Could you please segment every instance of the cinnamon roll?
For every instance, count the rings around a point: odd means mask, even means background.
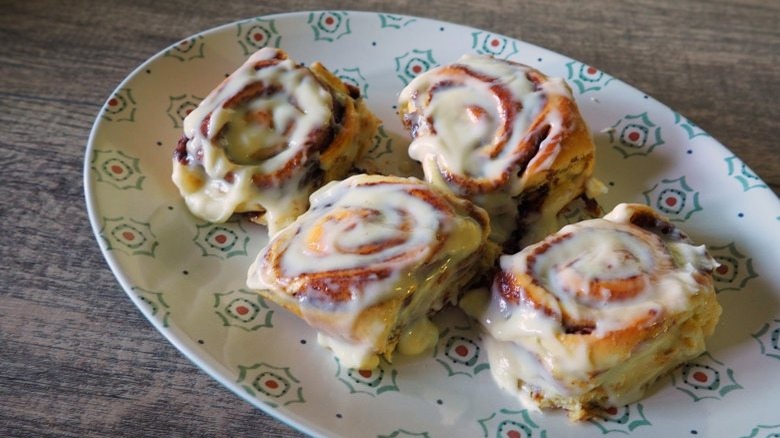
[[[257,222],[268,225],[271,235],[307,210],[309,195],[325,182],[343,177],[372,141],[379,121],[368,109],[357,88],[346,85],[319,63],[315,62],[308,68],[294,62],[281,49],[265,48],[255,53],[201,102],[184,120],[184,134],[174,152],[172,179],[194,215],[211,222],[223,222],[235,213],[250,213]]]
[[[435,68],[415,78],[399,95],[399,112],[405,126],[410,130],[413,140],[409,148],[409,156],[422,163],[427,181],[449,188],[457,195],[470,199],[488,211],[493,227],[493,239],[503,243],[521,233],[526,243],[537,241],[555,230],[555,217],[563,207],[586,191],[586,185],[592,174],[594,158],[594,143],[567,84],[561,78],[551,78],[528,66],[487,56],[465,55],[455,63]]]
[[[484,339],[493,375],[500,386],[515,393],[530,407],[556,407],[568,410],[572,419],[585,419],[604,408],[628,403],[641,398],[648,386],[668,371],[705,351],[705,339],[712,334],[721,312],[713,287],[712,271],[717,265],[704,246],[695,246],[680,230],[647,206],[622,203],[603,218],[566,226],[558,232],[514,255],[500,257],[500,271],[495,275],[491,290],[471,293],[461,301],[461,307],[481,324],[487,334]]]
[[[248,272],[248,287],[300,316],[311,326],[318,330],[320,343],[332,349],[343,365],[353,368],[369,369],[378,365],[379,355],[389,360],[397,346],[403,354],[416,354],[435,344],[439,332],[426,317],[449,303],[455,303],[464,287],[491,262],[491,247],[487,242],[489,227],[487,214],[480,208],[415,178],[384,176],[355,175],[343,181],[331,183],[312,194],[310,210],[278,233],[260,253]]]

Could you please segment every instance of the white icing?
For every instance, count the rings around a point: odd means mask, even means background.
[[[572,96],[562,79],[546,80],[538,90],[534,90],[534,84],[525,77],[530,67],[495,60],[486,56],[465,55],[454,65],[465,67],[488,79],[474,77],[458,72],[453,73],[447,66],[437,68],[415,78],[400,94],[398,103],[417,119],[416,125],[421,126],[409,148],[409,156],[423,163],[428,181],[438,180],[441,169],[469,178],[489,180],[496,178],[514,167],[517,157],[516,146],[528,135],[531,124],[538,116],[550,95]],[[492,87],[500,87],[508,92],[509,106],[522,105],[522,109],[510,121],[511,132],[507,139],[507,145],[495,156],[490,155],[503,124],[499,101]],[[565,128],[559,113],[554,108],[545,117],[550,126],[550,133],[541,146],[543,150],[548,150],[544,158],[534,158],[533,165],[540,169],[548,168],[554,162],[558,145],[555,140]],[[510,196],[517,196],[524,188],[515,171],[512,176],[507,189]],[[435,85],[443,83],[453,84],[442,88]],[[428,126],[428,120],[432,121],[432,126]]]
[[[589,337],[599,339],[638,324],[653,324],[664,315],[689,313],[695,296],[703,291],[695,276],[717,266],[704,247],[678,241],[667,242],[628,223],[635,210],[633,206],[621,205],[604,217],[566,226],[555,235],[514,255],[500,257],[501,270],[522,279],[526,293],[533,294],[535,306],[522,301],[517,305],[507,301],[495,290],[470,292],[460,303],[467,314],[478,320],[489,335],[486,344],[494,377],[499,385],[515,392],[527,403],[535,405],[528,393],[538,387],[548,395],[579,396],[606,382],[605,391],[612,402],[618,403],[639,397],[646,383],[663,369],[648,368],[639,387],[609,381],[613,367],[624,375],[634,375],[633,364],[643,367],[642,359],[671,348],[670,343],[683,334],[665,332],[663,345],[642,344],[633,353],[629,364],[622,363],[620,357],[593,357],[585,340],[574,342],[567,335],[562,320],[589,321],[595,325]],[[630,292],[609,289],[609,280],[636,279]],[[682,347],[676,354],[682,357],[698,354],[701,340],[691,342],[694,348]],[[590,285],[606,285],[593,290]],[[535,292],[537,286],[545,292]]]
[[[287,179],[275,181],[267,187],[258,188],[252,181],[253,175],[272,175],[279,171],[297,154],[310,147],[310,132],[327,127],[332,117],[332,96],[306,68],[300,68],[290,59],[279,61],[276,65],[255,69],[255,64],[276,58],[277,49],[264,48],[254,54],[201,102],[184,120],[184,134],[188,139],[187,150],[191,157],[202,157],[185,165],[175,162],[173,177],[192,213],[210,222],[224,222],[235,212],[265,210],[267,222],[272,234],[306,209],[306,198],[311,191],[299,186],[303,173],[300,169]],[[229,100],[247,88],[261,83],[267,93],[236,107],[225,107]],[[200,129],[208,116],[206,134]],[[232,174],[232,183],[225,180],[227,174]],[[200,184],[192,184],[193,177]],[[222,132],[222,139],[216,134]]]
[[[467,272],[459,272],[454,268],[485,244],[485,230],[474,218],[454,210],[444,210],[409,192],[416,190],[429,192],[432,188],[421,180],[358,175],[339,182],[332,182],[311,195],[311,208],[277,236],[259,255],[249,270],[247,285],[256,290],[278,290],[280,275],[286,286],[300,291],[297,298],[301,316],[313,326],[318,327],[323,319],[329,320],[326,328],[328,339],[338,339],[340,343],[326,342],[341,360],[353,363],[366,359],[365,351],[388,336],[387,327],[396,324],[391,319],[379,320],[369,331],[362,320],[360,339],[355,339],[353,332],[358,317],[370,307],[395,299],[411,298],[409,304],[400,309],[397,318],[402,353],[415,354],[432,346],[438,337],[438,331],[427,319],[427,312],[441,309],[447,300],[456,297],[451,291]],[[307,301],[307,295],[318,296],[300,276],[333,271],[335,278],[351,275],[352,269],[364,275],[352,287],[349,299],[338,303],[318,303]],[[266,261],[266,253],[272,249],[279,254],[277,273]],[[448,205],[443,194],[433,191],[433,196],[440,197],[438,204]]]

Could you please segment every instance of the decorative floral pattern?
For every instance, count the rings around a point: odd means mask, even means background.
[[[395,70],[399,79],[406,85],[419,75],[438,65],[433,57],[432,50],[423,50],[415,49],[395,58]]]
[[[499,411],[492,413],[489,417],[478,420],[483,432],[485,438],[491,437],[502,438],[536,438],[534,437],[547,438],[546,430],[540,428],[531,418],[527,410],[516,411],[505,409],[500,409]]]
[[[734,371],[715,359],[709,353],[705,353],[699,357],[677,368],[672,375],[673,381],[676,388],[692,397],[695,402],[705,399],[720,399],[731,391],[743,388],[736,381],[734,377]]]
[[[247,56],[264,47],[280,47],[281,41],[281,36],[276,28],[275,20],[260,18],[256,18],[238,23],[237,28],[238,44],[243,50],[244,55]]]
[[[758,276],[753,267],[753,259],[745,255],[738,250],[735,243],[732,242],[724,246],[709,246],[708,251],[713,258],[720,264],[713,273],[713,278],[715,282],[715,287],[718,293],[730,290],[738,290],[742,288],[752,279]]]
[[[346,385],[351,394],[361,393],[376,396],[389,391],[400,391],[396,381],[398,372],[392,365],[383,360],[380,360],[380,365],[376,368],[372,370],[361,370],[343,367],[337,358],[334,358],[337,364],[337,371],[336,376],[339,381]]]
[[[442,365],[447,372],[449,376],[458,375],[464,375],[472,377],[481,372],[489,369],[486,355],[481,349],[479,340],[474,337],[474,331],[469,327],[451,327],[442,331],[434,351],[435,360]]]
[[[395,438],[412,437],[429,438],[429,434],[426,432],[411,432],[404,429],[399,429],[394,431],[388,435],[378,435],[378,438]]]
[[[756,188],[768,188],[768,185],[763,182],[756,174],[739,159],[735,156],[732,156],[725,159],[728,167],[728,175],[732,177],[741,184],[743,191],[747,191]]]
[[[165,51],[164,56],[171,57],[183,62],[204,57],[204,47],[205,45],[203,36],[195,36],[181,41]]]
[[[239,221],[235,221],[222,224],[215,224],[207,223],[196,225],[197,233],[193,240],[196,245],[200,248],[203,256],[210,256],[217,257],[221,259],[228,259],[235,256],[243,256],[247,255],[247,245],[250,239],[246,232]]]
[[[116,218],[109,218],[103,217],[103,226],[100,231],[100,235],[104,240],[109,251],[119,251],[132,256],[146,256],[155,257],[155,251],[159,243],[156,237],[152,231],[149,223],[142,222],[131,218],[120,217]]]
[[[193,95],[186,95],[175,96],[169,96],[169,104],[166,111],[173,124],[173,128],[182,128],[184,119],[194,110],[203,99]]]
[[[133,189],[142,190],[142,185],[145,178],[141,172],[139,159],[126,155],[123,151],[109,150],[95,150],[91,162],[91,166],[97,181],[109,184],[121,190]]]
[[[675,179],[664,179],[650,190],[643,193],[647,204],[668,216],[670,220],[681,222],[688,220],[695,213],[702,210],[699,200],[699,193],[693,189],[687,184],[685,176]]]
[[[400,29],[407,26],[416,21],[416,19],[408,16],[385,14],[381,12],[378,16],[380,20],[380,25],[382,29],[389,28],[396,29]]]
[[[313,32],[315,41],[324,41],[333,42],[351,33],[350,24],[350,20],[348,17],[348,12],[328,12],[314,13],[309,14],[308,22]]]
[[[715,428],[725,424],[751,438],[780,434],[780,426],[766,420],[766,405],[776,401],[780,317],[771,314],[753,324],[730,326],[731,336],[750,347],[721,350],[719,361],[706,354],[675,370],[671,378],[677,395],[670,404],[646,401],[610,411],[592,424],[572,425],[561,415],[536,414],[521,410],[518,404],[507,405],[487,373],[488,363],[477,332],[446,323],[433,353],[397,365],[385,364],[371,373],[339,368],[335,377],[322,380],[320,370],[304,362],[318,346],[305,344],[313,332],[303,324],[285,324],[291,317],[252,292],[239,287],[253,253],[267,241],[266,230],[236,222],[206,225],[191,216],[170,184],[170,148],[180,136],[184,117],[201,101],[207,87],[206,78],[220,79],[259,48],[284,46],[293,56],[320,60],[345,81],[357,86],[385,122],[368,153],[381,166],[392,165],[397,156],[406,156],[408,137],[393,112],[398,91],[421,73],[463,52],[479,52],[540,66],[545,72],[565,75],[592,130],[606,127],[595,176],[621,189],[644,183],[644,200],[677,222],[686,221],[686,232],[714,236],[708,225],[714,222],[735,233],[724,242],[703,242],[721,266],[714,272],[715,286],[721,294],[734,292],[770,309],[780,298],[776,274],[767,271],[780,239],[765,226],[780,224],[775,194],[745,164],[687,119],[593,67],[487,31],[401,15],[333,11],[296,13],[250,19],[184,40],[160,53],[107,97],[101,109],[86,154],[85,185],[90,214],[102,251],[136,304],[169,336],[182,344],[184,353],[202,363],[215,363],[212,371],[255,406],[272,410],[292,424],[338,436],[347,434],[359,409],[394,413],[361,422],[365,436],[531,436],[536,437],[640,434],[658,436],[689,434],[666,412],[684,410],[687,418],[704,418]],[[330,405],[333,394],[355,393],[353,403],[341,404],[335,421]],[[480,399],[479,409],[459,411],[458,396],[465,394]],[[422,428],[398,421],[412,415],[435,418]],[[720,211],[715,205],[732,205],[740,215]],[[191,343],[204,344],[203,333],[209,333],[207,350]],[[222,335],[238,341],[216,345]],[[431,402],[431,391],[441,399]]]
[[[104,106],[102,114],[102,118],[107,121],[120,122],[134,122],[135,120],[136,107],[137,105],[132,95],[132,92],[130,88],[123,88],[114,92],[112,96],[107,101]]]
[[[597,418],[589,419],[590,423],[596,426],[605,434],[612,432],[619,432],[628,434],[639,427],[646,426],[652,426],[644,414],[643,404],[639,403],[630,405],[626,405],[620,408],[616,407],[611,407],[604,410]]]
[[[776,438],[780,437],[780,423],[772,425],[759,425],[755,427],[751,430],[750,434],[739,438]]]
[[[688,119],[679,114],[679,113],[674,112],[674,123],[679,126],[684,130],[688,137],[688,139],[692,139],[698,136],[704,136],[709,137],[709,134],[704,131]]]
[[[170,307],[164,299],[162,292],[154,292],[135,286],[133,289],[137,296],[144,304],[146,306],[152,317],[156,318],[165,328],[169,327]]]
[[[761,354],[776,359],[780,360],[780,317],[766,324],[757,332],[750,335],[760,343]]]
[[[267,305],[265,301],[258,293],[242,289],[238,289],[226,292],[214,294],[215,301],[214,306],[215,312],[222,322],[224,326],[236,327],[246,331],[254,331],[264,327],[272,328],[272,318],[274,311]]]
[[[609,138],[614,148],[622,154],[624,158],[640,155],[643,156],[650,154],[656,147],[665,143],[661,136],[661,127],[651,121],[646,112],[638,115],[626,115],[615,123],[608,131]]]
[[[610,83],[614,78],[593,67],[577,61],[571,61],[566,64],[567,72],[567,78],[570,83],[574,84],[578,92],[582,94],[593,91],[600,91]]]
[[[350,68],[336,69],[332,72],[345,83],[353,85],[361,92],[361,96],[365,99],[368,99],[368,82],[361,73],[358,67]]]
[[[517,42],[502,36],[486,32],[479,31],[472,33],[472,50],[480,54],[493,56],[497,58],[506,59],[518,53]]]
[[[393,140],[390,138],[385,130],[384,125],[381,125],[378,130],[373,143],[366,153],[367,156],[373,159],[376,159],[385,155],[393,153]]]
[[[237,382],[251,396],[261,399],[267,404],[272,407],[286,406],[295,403],[304,403],[303,390],[299,380],[295,377],[288,367],[276,367],[262,362],[248,366],[238,365],[239,372]]]

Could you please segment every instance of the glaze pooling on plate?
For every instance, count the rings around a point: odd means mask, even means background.
[[[485,31],[416,17],[343,11],[316,11],[262,17],[231,24],[185,39],[150,59],[130,75],[106,101],[95,124],[85,156],[85,187],[90,219],[104,256],[128,295],[161,333],[205,371],[249,402],[314,436],[514,436],[599,436],[619,431],[640,437],[700,435],[748,436],[779,431],[777,414],[780,317],[780,274],[773,260],[780,243],[780,203],[771,190],[733,154],[684,117],[598,69],[525,43]],[[466,52],[482,53],[521,62],[567,81],[597,143],[596,175],[611,191],[600,199],[608,211],[619,202],[644,202],[680,224],[695,242],[706,243],[721,266],[715,271],[715,285],[725,311],[708,353],[675,370],[650,396],[635,404],[615,407],[593,422],[572,425],[561,412],[541,414],[527,411],[492,382],[476,330],[457,310],[434,319],[441,329],[440,341],[429,356],[381,363],[377,371],[362,373],[349,370],[316,345],[314,332],[298,319],[245,289],[246,269],[267,240],[266,230],[248,222],[208,223],[191,217],[170,180],[170,155],[179,137],[183,119],[219,82],[257,50],[268,45],[281,47],[306,65],[318,60],[342,79],[365,91],[368,107],[385,122],[368,154],[380,161],[409,142],[394,109],[399,91],[423,71],[456,60]]]

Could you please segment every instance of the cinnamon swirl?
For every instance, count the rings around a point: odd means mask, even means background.
[[[408,155],[422,163],[426,179],[430,182],[447,187],[456,194],[470,199],[487,210],[491,219],[494,240],[504,243],[519,232],[523,234],[525,243],[537,241],[554,231],[555,217],[564,206],[586,191],[586,183],[591,177],[594,159],[594,143],[567,85],[561,78],[550,78],[528,66],[487,56],[465,55],[455,63],[430,70],[414,79],[399,95],[399,111],[403,122],[413,136]]]
[[[513,255],[502,256],[491,290],[469,294],[461,301],[461,307],[480,322],[486,332],[485,343],[494,377],[501,387],[517,393],[529,406],[565,408],[573,419],[586,419],[601,408],[629,403],[641,397],[647,388],[663,374],[705,351],[705,339],[712,334],[721,312],[713,287],[711,272],[717,265],[702,246],[694,246],[682,232],[646,205],[621,204],[603,218],[566,226],[557,233]]]
[[[319,63],[314,63],[308,68],[294,62],[280,49],[264,48],[254,54],[204,99],[184,121],[184,134],[174,152],[172,178],[193,214],[209,222],[224,222],[234,213],[251,212],[259,223],[267,224],[272,235],[307,209],[309,195],[325,182],[343,177],[372,141],[379,121],[371,114],[356,88],[346,85]]]
[[[415,178],[356,175],[340,182],[333,182],[312,194],[310,210],[279,232],[259,254],[248,273],[248,286],[301,317],[319,332],[320,343],[332,349],[346,367],[367,369],[376,367],[380,355],[390,360],[397,345],[402,354],[416,354],[435,344],[439,333],[426,316],[459,299],[459,292],[490,262],[489,227],[487,214],[481,208]]]

